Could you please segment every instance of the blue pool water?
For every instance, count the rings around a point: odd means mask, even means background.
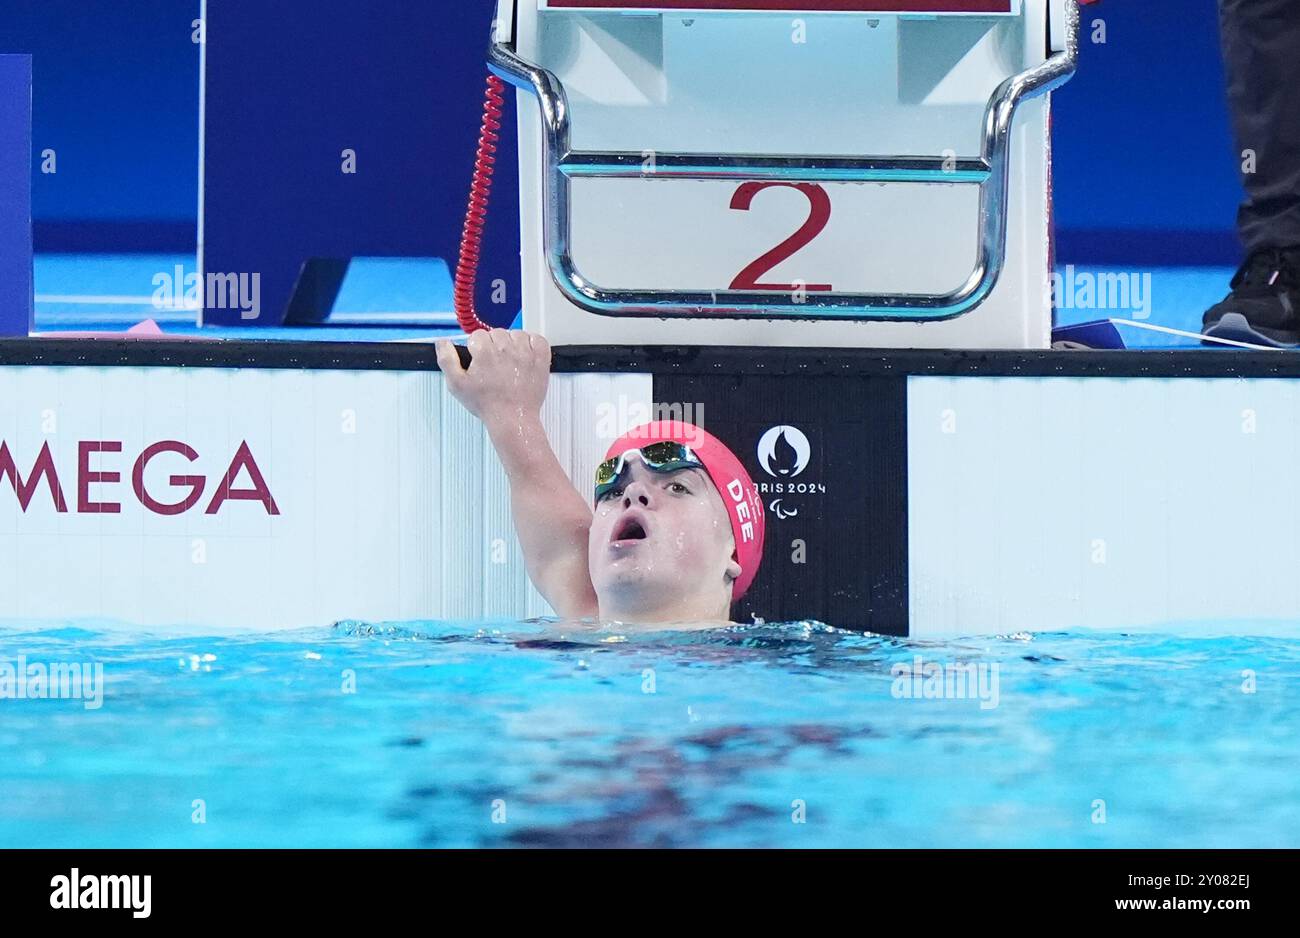
[[[106,627],[0,627],[0,661],[103,663],[105,691],[99,710],[75,700],[0,699],[0,845],[7,847],[313,846],[869,846],[1294,847],[1300,844],[1300,772],[1295,771],[1300,712],[1300,643],[1286,640],[1079,633],[927,642],[864,636],[808,624],[649,634],[577,631],[543,623],[380,626],[354,624],[269,636],[160,638]],[[982,699],[902,697],[920,657],[921,671],[967,662],[983,669]]]

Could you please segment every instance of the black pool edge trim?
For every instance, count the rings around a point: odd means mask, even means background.
[[[732,374],[795,376],[835,375],[1019,377],[1300,377],[1300,354],[1221,349],[1089,351],[1035,350],[997,350],[989,351],[679,346],[562,346],[554,348],[554,373],[623,373]],[[93,366],[425,371],[438,369],[433,343],[395,343],[258,340],[176,340],[20,338],[0,340],[0,366]]]

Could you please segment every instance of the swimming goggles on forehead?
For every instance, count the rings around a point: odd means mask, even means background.
[[[688,468],[705,468],[703,463],[688,445],[672,441],[664,441],[650,444],[640,448],[630,449],[619,455],[603,462],[596,468],[595,501],[599,502],[605,494],[617,487],[626,467],[628,457],[632,454],[638,454],[642,462],[647,468],[656,472],[666,473]]]

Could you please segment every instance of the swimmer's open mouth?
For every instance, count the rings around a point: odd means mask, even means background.
[[[647,537],[645,529],[640,520],[635,517],[629,516],[621,520],[615,529],[612,541],[616,542],[630,540],[641,540]]]

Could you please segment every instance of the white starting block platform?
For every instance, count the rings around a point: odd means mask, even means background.
[[[494,73],[518,87],[525,327],[566,343],[883,347],[1047,348],[1051,330],[1049,92],[1069,79],[1077,63],[1078,8],[1072,0],[691,0],[501,0],[488,59]]]

